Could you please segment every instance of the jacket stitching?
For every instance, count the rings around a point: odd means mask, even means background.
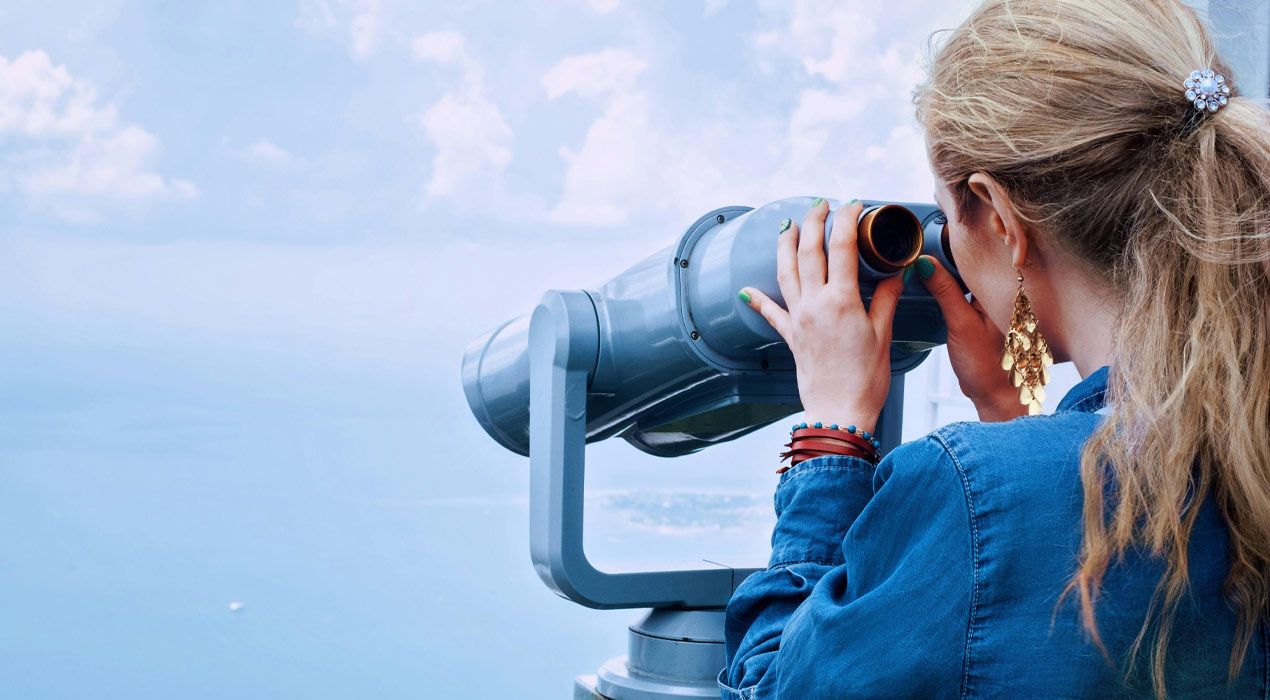
[[[769,565],[766,570],[771,571],[780,568],[786,568],[797,564],[808,563],[833,567],[838,565],[836,562],[812,558],[802,559],[784,561]]]
[[[728,684],[723,680],[727,669],[723,668],[716,677],[716,684],[721,690],[721,697],[725,691],[727,697],[734,697],[743,700],[752,699],[757,686],[751,686],[744,688],[735,688]]]
[[[1097,402],[1102,402],[1105,398],[1106,390],[1104,389],[1095,392],[1077,401],[1060,412],[1085,411],[1088,405]]]
[[[981,556],[977,523],[978,519],[967,474],[964,467],[941,431],[936,431],[935,436],[954,463],[962,484],[968,510],[972,544],[972,590],[970,610],[967,622],[965,646],[963,660],[963,675],[960,692],[962,699],[969,696],[969,680],[972,667],[972,632],[976,623],[979,601],[980,570]]]

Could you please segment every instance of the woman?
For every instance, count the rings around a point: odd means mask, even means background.
[[[718,678],[724,698],[1213,696],[1270,697],[1267,628],[1270,564],[1270,115],[1240,93],[1195,12],[1175,0],[987,0],[940,47],[914,97],[956,262],[974,301],[969,303],[947,270],[924,257],[914,267],[945,313],[952,366],[982,421],[952,424],[897,448],[875,465],[860,440],[842,439],[842,453],[806,458],[780,476],[771,563],[739,586],[727,608],[726,667]],[[777,238],[779,279],[787,310],[750,286],[740,294],[791,346],[807,420],[872,431],[888,388],[890,326],[904,278],[881,282],[866,306],[856,285],[855,223],[862,206],[845,204],[835,212],[827,257],[821,246],[829,206],[821,201]],[[1036,349],[1042,336],[1056,361],[1073,361],[1083,380],[1064,396],[1053,415],[1027,415],[1045,367],[1017,357],[1022,344]],[[1018,388],[1001,369],[1017,361],[1031,373]],[[1004,334],[1012,330],[1016,353],[1003,365]]]

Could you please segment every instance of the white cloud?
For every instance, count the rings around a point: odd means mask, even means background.
[[[458,197],[467,187],[488,190],[491,179],[498,179],[512,158],[514,134],[499,108],[486,94],[481,65],[468,54],[463,36],[453,32],[432,32],[417,37],[411,44],[416,58],[422,61],[454,66],[460,71],[461,85],[426,108],[419,123],[435,150],[429,179],[424,188],[425,198]]]
[[[926,163],[923,142],[913,120],[911,89],[922,77],[922,50],[930,30],[953,25],[970,7],[966,2],[935,6],[924,3],[894,3],[887,0],[798,0],[767,3],[763,24],[779,28],[751,35],[761,73],[777,74],[787,62],[801,67],[801,86],[796,93],[783,142],[782,176],[792,181],[820,181],[816,192],[827,191],[837,196],[863,196],[928,200],[933,181]]]
[[[869,102],[871,110],[901,106],[908,107],[911,87],[922,77],[922,48],[930,30],[955,24],[972,4],[966,1],[935,6],[925,3],[897,3],[887,0],[795,0],[791,2],[770,3],[764,24],[781,23],[787,25],[775,31],[758,33],[752,37],[755,46],[761,50],[781,52],[800,63],[807,76],[820,79],[841,91]]]
[[[626,49],[609,49],[567,57],[545,72],[541,82],[549,99],[572,94],[597,102],[602,112],[588,128],[578,148],[560,147],[557,151],[567,164],[560,197],[547,215],[550,222],[569,225],[614,226],[629,223],[637,211],[652,231],[663,225],[685,225],[706,211],[723,204],[744,203],[748,198],[740,193],[756,194],[752,168],[741,164],[748,154],[734,154],[727,144],[737,133],[711,115],[689,122],[677,122],[661,111],[653,95],[639,82],[651,61]],[[756,134],[765,128],[758,121],[751,124]]]
[[[631,207],[638,206],[653,183],[665,137],[654,131],[649,96],[636,85],[636,79],[647,67],[648,63],[625,49],[608,49],[604,51],[565,57],[543,75],[542,83],[548,98],[555,99],[571,93],[600,100],[603,113],[590,125],[577,151],[563,146],[557,150],[567,163],[561,198],[547,215],[552,222],[564,224],[611,225],[625,223]]]
[[[46,51],[27,51],[11,61],[0,55],[0,137],[6,145],[0,156],[0,190],[18,191],[37,205],[52,198],[72,197],[80,201],[56,208],[70,216],[92,220],[94,203],[115,202],[135,203],[162,198],[187,199],[197,196],[198,190],[190,181],[165,178],[153,169],[159,153],[159,139],[138,125],[120,122],[115,105],[100,101],[92,84],[72,76],[64,66],[55,66]]]
[[[864,149],[862,161],[871,178],[886,185],[888,192],[880,193],[911,201],[932,202],[933,179],[927,166],[927,158],[924,139],[911,125],[902,125],[891,128],[883,143],[870,145]]]
[[[197,195],[197,189],[187,181],[179,180],[169,181],[147,169],[158,151],[158,140],[151,134],[133,124],[87,138],[80,138],[63,158],[59,158],[32,172],[18,176],[19,185],[27,194],[46,195],[67,193],[137,200],[164,195],[188,198]]]
[[[562,197],[550,213],[550,218],[557,223],[609,225],[626,222],[630,207],[640,206],[638,196],[653,180],[652,174],[658,171],[658,153],[661,149],[660,137],[650,130],[649,98],[644,93],[619,96],[610,102],[602,115],[589,128],[579,149],[559,148],[559,154],[568,164],[565,175]]]
[[[786,162],[800,163],[813,161],[825,154],[825,146],[833,133],[839,130],[842,125],[849,123],[868,107],[867,101],[857,96],[815,88],[809,88],[801,91],[790,115],[788,123]]]
[[[242,148],[229,150],[229,155],[242,161],[256,166],[279,170],[296,170],[303,166],[303,161],[269,139],[260,139]]]
[[[593,97],[611,93],[631,91],[635,87],[636,79],[648,66],[647,62],[626,49],[607,49],[595,53],[571,56],[560,61],[543,76],[542,83],[550,100],[571,92],[584,96]]]
[[[84,81],[75,80],[63,66],[54,67],[45,51],[28,51],[11,61],[0,55],[0,131],[37,139],[74,136],[83,133],[113,129],[118,122],[114,105],[96,105],[97,97],[92,86]]]
[[[436,31],[417,36],[410,45],[416,58],[423,61],[431,61],[444,64],[454,63],[467,60],[464,37],[460,34],[450,31]],[[464,65],[467,71],[479,70],[475,65]]]
[[[478,186],[486,176],[497,175],[503,171],[512,157],[511,144],[513,133],[494,104],[476,95],[447,94],[426,110],[420,122],[424,131],[436,149],[432,162],[431,175],[424,188],[427,198],[456,195],[466,185]]]

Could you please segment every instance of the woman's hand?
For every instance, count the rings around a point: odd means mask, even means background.
[[[947,347],[951,363],[962,391],[974,404],[981,420],[986,422],[1003,421],[1027,414],[1027,407],[1019,403],[1018,392],[1006,379],[1000,365],[1000,360],[1004,345],[1004,335],[995,327],[978,300],[968,302],[954,277],[932,257],[923,255],[916,265],[927,288],[940,306],[947,328]]]
[[[873,433],[889,388],[892,322],[904,281],[897,275],[878,283],[867,311],[858,288],[857,222],[864,206],[856,199],[835,211],[826,260],[824,240],[828,203],[821,198],[806,214],[802,228],[795,224],[777,237],[777,280],[788,309],[783,308],[759,290],[746,286],[738,294],[782,336],[794,355],[800,399],[810,420],[844,425],[851,424]]]

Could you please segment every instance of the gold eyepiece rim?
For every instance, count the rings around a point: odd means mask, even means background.
[[[882,204],[865,211],[859,220],[857,240],[860,251],[868,263],[880,272],[897,272],[916,261],[921,254],[924,246],[924,233],[919,219],[910,209],[898,204]],[[905,256],[899,260],[892,260],[882,254],[878,249],[874,241],[873,225],[879,213],[891,210],[902,211],[912,222],[913,239],[911,248]]]

